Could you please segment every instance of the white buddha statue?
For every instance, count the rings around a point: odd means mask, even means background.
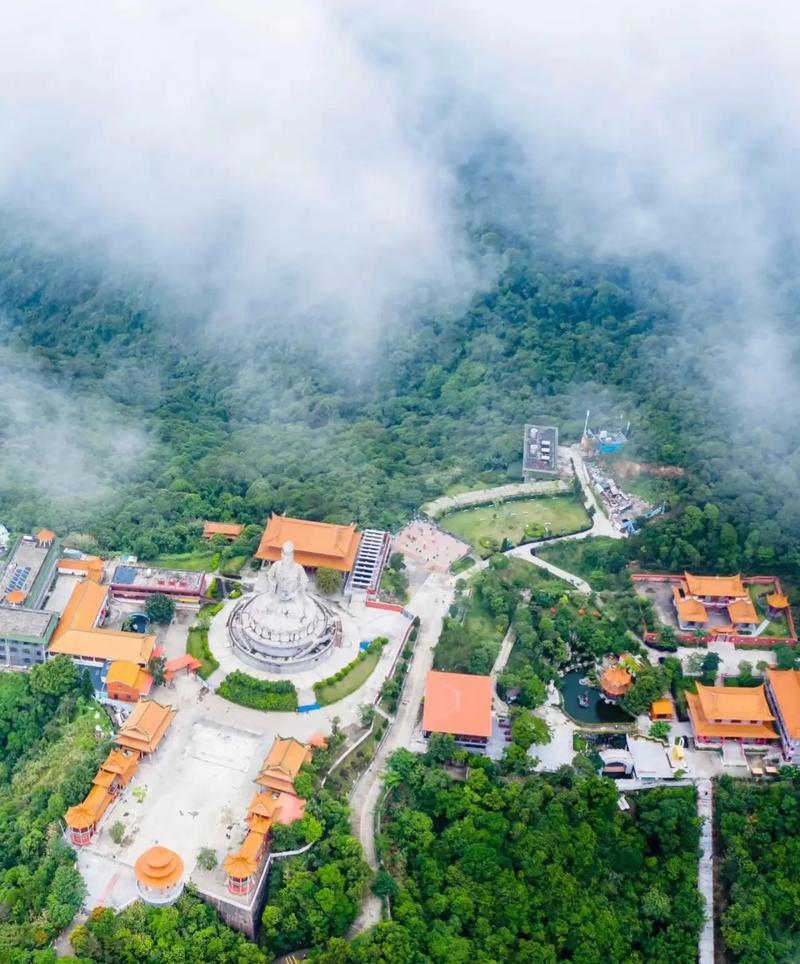
[[[294,547],[292,541],[286,541],[282,548],[282,558],[271,566],[267,574],[267,580],[268,592],[274,595],[280,603],[286,603],[305,596],[308,577],[303,567],[294,560]]]

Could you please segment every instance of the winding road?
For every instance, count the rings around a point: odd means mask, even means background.
[[[443,620],[454,597],[455,579],[450,576],[431,572],[413,599],[413,611],[420,620],[420,628],[412,659],[405,680],[397,713],[368,768],[364,772],[354,788],[350,800],[353,830],[360,839],[366,860],[374,871],[378,866],[375,845],[375,814],[383,789],[383,770],[389,755],[399,748],[409,746],[422,702],[426,677],[433,664],[433,652],[441,632]],[[355,935],[378,923],[381,918],[381,901],[370,892],[349,933]]]
[[[454,598],[456,577],[431,572],[408,606],[420,620],[419,635],[405,681],[397,713],[385,734],[370,765],[362,774],[352,791],[350,801],[353,831],[362,844],[366,861],[373,870],[378,869],[375,841],[375,818],[383,790],[383,771],[388,757],[396,750],[410,745],[423,699],[426,676],[433,663],[433,653],[441,632],[443,620]],[[578,445],[569,450],[582,486],[587,506],[593,506],[592,527],[582,532],[513,548],[505,553],[545,569],[583,593],[591,594],[591,586],[583,579],[531,554],[531,549],[551,545],[559,541],[597,536],[623,538],[622,533],[615,529],[598,505]],[[349,932],[351,938],[381,921],[382,901],[370,892]],[[498,673],[507,660],[513,641],[513,634],[508,632],[493,670]],[[488,566],[488,560],[484,560],[468,571],[470,576]],[[490,499],[494,490],[499,498],[507,486],[484,492]]]

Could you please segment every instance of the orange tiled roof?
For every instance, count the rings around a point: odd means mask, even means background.
[[[683,575],[690,595],[717,597],[747,597],[747,592],[742,582],[740,575],[730,576],[696,576],[687,572]]]
[[[171,887],[179,881],[183,873],[183,862],[180,856],[173,851],[161,846],[155,846],[144,852],[136,861],[134,868],[136,880],[147,887],[157,889],[165,889]]]
[[[787,730],[788,736],[792,739],[800,739],[800,671],[794,670],[783,670],[767,669],[767,676],[768,683]]]
[[[311,751],[306,745],[293,738],[283,738],[277,737],[274,742],[255,782],[263,786],[267,786],[280,791],[293,792],[294,788],[294,782],[303,764],[311,760]]]
[[[727,609],[730,617],[733,624],[746,624],[757,625],[760,621],[752,602],[749,598],[744,599],[738,599],[728,604]]]
[[[281,558],[282,548],[286,541],[292,541],[295,550],[294,557],[297,562],[306,567],[317,567],[324,566],[348,573],[352,568],[361,538],[354,524],[347,526],[296,519],[273,514],[266,526],[256,555],[259,560],[276,561]]]
[[[600,681],[602,690],[611,695],[620,696],[625,694],[632,684],[632,677],[629,671],[620,666],[611,666],[604,671]]]
[[[156,749],[177,712],[173,707],[163,705],[154,700],[139,699],[132,712],[115,737],[115,742],[120,746],[136,750],[142,753],[151,753]]]
[[[697,622],[703,624],[708,621],[708,615],[705,608],[701,602],[689,596],[682,596],[678,587],[673,585],[672,589],[675,605],[681,622]]]
[[[425,731],[469,736],[490,737],[492,730],[492,686],[490,677],[464,674],[431,671],[427,674],[422,726]]]
[[[763,684],[755,687],[725,687],[707,686],[697,683],[697,694],[702,706],[704,714],[709,720],[728,720],[773,721],[774,717],[767,702]]]
[[[245,880],[254,874],[257,868],[257,862],[251,858],[244,857],[239,854],[235,854],[226,858],[223,864],[224,869],[229,876],[237,880]]]
[[[60,573],[85,573],[88,579],[98,583],[102,580],[104,568],[103,560],[95,556],[89,556],[83,559],[76,559],[64,558],[59,560],[57,568]]]
[[[213,522],[209,521],[204,524],[203,535],[204,538],[210,538],[216,535],[223,535],[229,538],[234,539],[239,536],[244,529],[244,525],[232,523]]]
[[[668,699],[660,699],[652,702],[650,712],[651,716],[660,716],[668,714],[672,715],[673,711],[672,702]]]
[[[778,734],[769,723],[772,718],[767,711],[756,708],[748,709],[750,701],[745,696],[743,704],[738,704],[740,716],[717,716],[709,717],[704,706],[704,699],[714,712],[733,712],[737,707],[737,693],[752,693],[755,689],[760,690],[760,701],[766,704],[763,694],[763,688],[707,687],[697,684],[698,694],[686,693],[688,711],[695,735],[704,738],[720,738],[727,737],[741,739],[778,739]],[[724,690],[731,700],[725,702],[725,709],[715,708],[714,694],[710,697],[706,691]],[[724,723],[719,720],[741,720],[749,718],[747,712],[766,713],[765,718],[753,717],[757,722]]]
[[[67,809],[65,816],[65,822],[70,829],[80,830],[84,830],[88,828],[94,823],[96,818],[93,810],[84,803],[78,804]]]
[[[126,660],[145,666],[152,655],[155,644],[155,636],[99,628],[95,625],[106,601],[108,589],[88,579],[76,585],[60,619],[49,647],[50,653],[63,653],[71,656],[109,660]]]
[[[767,595],[766,600],[769,606],[775,609],[781,609],[788,608],[789,604],[789,598],[784,594],[779,592],[775,592]]]

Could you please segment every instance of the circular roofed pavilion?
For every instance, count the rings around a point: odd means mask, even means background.
[[[160,846],[154,846],[140,855],[134,866],[137,890],[142,900],[152,905],[165,905],[173,903],[182,894],[184,864],[180,856],[170,849]]]

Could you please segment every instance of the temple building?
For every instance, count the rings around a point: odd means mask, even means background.
[[[226,523],[207,521],[204,525],[203,534],[203,538],[209,540],[216,536],[223,535],[228,542],[233,542],[244,530],[245,526],[240,524],[232,523]]]
[[[174,903],[182,893],[184,864],[180,856],[170,849],[160,846],[156,846],[149,849],[139,856],[134,866],[137,891],[142,900],[151,905],[162,906]]]
[[[255,782],[265,790],[275,793],[295,793],[294,784],[302,766],[306,763],[311,761],[312,755],[310,748],[294,738],[282,738],[278,737],[273,744],[268,755],[264,761]]]
[[[790,604],[788,598],[784,593],[776,591],[767,595],[766,600],[769,618],[775,620],[785,617]]]
[[[287,541],[293,543],[296,562],[305,568],[315,569],[321,567],[329,568],[342,572],[351,572],[361,539],[354,524],[347,526],[296,519],[273,514],[266,526],[255,557],[265,562],[275,562],[281,559],[283,547]]]
[[[155,752],[177,713],[176,709],[170,706],[165,706],[152,699],[141,699],[134,707],[130,715],[118,732],[114,740],[118,746],[137,751],[143,758]]]
[[[107,696],[111,700],[135,703],[143,696],[148,696],[153,684],[153,678],[151,674],[136,663],[126,660],[116,660],[109,665],[105,683]]]
[[[140,755],[135,751],[113,749],[101,765],[93,781],[91,790],[83,802],[68,809],[65,816],[65,821],[69,830],[70,840],[75,846],[84,846],[90,842],[96,831],[100,820],[110,804],[130,782],[138,767]]]
[[[328,656],[332,647],[340,643],[342,636],[341,620],[329,605],[309,589],[309,579],[303,566],[295,559],[293,543],[285,542],[280,560],[271,565],[267,574],[267,588],[265,592],[243,597],[234,608],[228,620],[228,629],[234,651],[248,664],[271,673],[291,673],[305,670],[317,664]]]
[[[697,683],[697,694],[686,692],[687,706],[696,745],[700,747],[718,747],[727,742],[734,742],[751,746],[768,746],[776,744],[781,737],[774,726],[775,717],[768,704],[764,686],[750,687],[725,687],[707,686]]]
[[[268,852],[272,826],[276,823],[290,824],[304,816],[306,801],[296,795],[294,784],[302,766],[312,758],[311,748],[292,737],[287,739],[276,737],[255,781],[259,788],[250,802],[246,816],[247,832],[239,849],[225,860],[223,865],[227,876],[227,885],[230,892],[237,895],[246,895],[256,887],[259,868]]]
[[[107,664],[120,660],[145,668],[153,654],[156,639],[154,635],[120,631],[101,627],[108,610],[108,588],[88,579],[76,584],[48,648],[48,656],[66,654],[79,666],[105,671]]]
[[[622,666],[618,665],[614,665],[607,668],[602,674],[600,681],[600,686],[603,697],[608,701],[615,702],[625,695],[630,688],[633,682],[633,678],[630,672]]]
[[[720,634],[729,633],[741,635],[753,635],[761,622],[748,592],[740,576],[696,576],[687,572],[679,582],[672,587],[673,598],[679,629],[689,632],[708,632]]]
[[[427,738],[433,733],[451,734],[459,744],[469,748],[485,749],[492,732],[492,682],[490,677],[467,674],[450,673],[431,670],[427,675],[423,710],[422,729]]]
[[[58,561],[57,570],[59,575],[70,575],[100,583],[104,572],[104,563],[102,559],[96,556],[87,555],[80,558],[63,558]]]
[[[766,673],[766,693],[768,701],[775,715],[780,734],[782,755],[785,761],[795,766],[800,766],[800,672],[796,670],[784,670],[768,669]]]

